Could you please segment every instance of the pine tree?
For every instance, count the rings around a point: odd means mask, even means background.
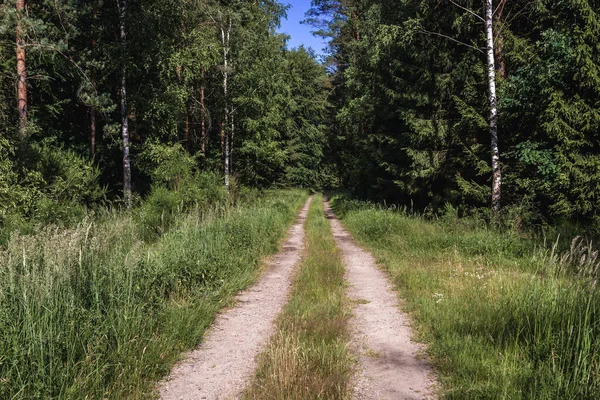
[[[21,141],[25,141],[27,137],[27,110],[28,106],[27,93],[26,51],[25,50],[25,33],[23,29],[22,19],[25,12],[25,0],[17,0],[16,6],[17,14],[16,37],[17,76],[17,102],[18,120],[19,134]]]

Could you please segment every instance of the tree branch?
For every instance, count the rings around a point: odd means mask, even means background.
[[[450,40],[454,42],[470,48],[475,50],[483,54],[485,54],[485,53],[482,49],[458,40],[446,35],[440,33],[428,31],[421,28],[421,31],[418,33],[423,33],[423,34],[439,36],[446,39]]]
[[[450,2],[451,3],[457,7],[465,11],[466,11],[477,18],[483,22],[485,22],[483,18],[484,17],[482,17],[473,11],[459,4],[452,0],[449,0]]]

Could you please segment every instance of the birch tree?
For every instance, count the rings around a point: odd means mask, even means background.
[[[121,131],[123,151],[123,195],[127,207],[130,208],[132,200],[131,175],[130,150],[128,118],[127,91],[127,70],[126,66],[127,60],[127,32],[126,28],[127,4],[127,0],[117,0],[119,16],[119,21],[121,48],[121,59],[121,80],[120,84],[121,100]]]
[[[204,156],[206,156],[206,150],[208,138],[206,127],[206,114],[205,93],[205,89],[206,85],[205,80],[205,69],[203,66],[201,69],[201,76],[200,97],[201,117],[200,115],[201,121],[201,151]]]
[[[495,56],[496,54],[494,32],[494,11],[493,0],[484,0],[484,16],[480,17],[477,13],[459,4],[452,0],[450,0],[451,3],[460,8],[477,17],[484,23],[486,42],[486,61],[488,85],[489,117],[489,124],[491,151],[492,183],[491,198],[491,208],[495,215],[500,211],[501,192],[501,183],[502,179],[498,141],[498,111],[496,91],[496,77]],[[504,1],[501,1],[501,5],[504,6]]]
[[[501,191],[501,180],[502,178],[500,166],[500,160],[498,144],[498,127],[497,122],[498,114],[496,92],[495,57],[493,23],[493,0],[485,0],[485,18],[486,40],[487,67],[489,94],[490,116],[490,129],[492,162],[492,194],[491,199],[492,209],[496,215],[500,210]]]
[[[224,103],[223,118],[221,126],[221,139],[224,150],[224,165],[225,185],[228,191],[229,190],[230,184],[230,134],[229,130],[230,109],[228,88],[229,68],[230,40],[232,25],[232,18],[229,14],[224,16],[222,12],[219,13],[219,27],[221,35],[223,58],[223,67],[222,71],[223,75],[223,99]]]

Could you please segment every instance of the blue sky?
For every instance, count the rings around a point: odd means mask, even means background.
[[[321,38],[313,36],[310,31],[315,29],[309,25],[299,24],[305,18],[304,16],[305,12],[309,10],[311,2],[310,0],[283,0],[280,2],[291,5],[287,12],[287,19],[282,19],[279,31],[287,34],[291,37],[288,43],[288,48],[294,48],[303,44],[306,47],[311,47],[318,54],[322,55],[323,53],[322,49],[327,45]]]

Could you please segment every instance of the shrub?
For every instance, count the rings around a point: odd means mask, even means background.
[[[81,157],[50,142],[34,143],[28,150],[26,159],[22,162],[22,167],[18,173],[11,159],[12,151],[7,141],[0,139],[0,225],[0,243],[6,245],[9,238],[14,231],[26,233],[32,229],[35,224],[59,224],[69,226],[81,221],[87,213],[88,207],[97,205],[105,200],[105,189],[100,186],[99,181],[100,171],[92,162]]]
[[[180,144],[170,145],[150,142],[146,145],[140,156],[140,166],[141,170],[151,176],[154,184],[165,186],[173,190],[178,190],[182,184],[193,176],[196,169],[196,161]]]
[[[204,211],[210,207],[217,208],[224,206],[228,200],[227,192],[220,179],[219,175],[211,172],[197,172],[178,183],[178,190],[173,190],[163,185],[155,184],[152,188],[150,193],[142,204],[135,212],[137,222],[139,223],[143,238],[148,239],[159,236],[170,230],[180,214],[193,209]]]
[[[149,194],[143,203],[136,211],[136,219],[142,232],[142,237],[148,240],[162,235],[172,228],[179,214],[195,208],[202,210],[210,206],[215,207],[225,204],[228,200],[227,192],[222,183],[219,175],[211,172],[198,172],[196,165],[196,160],[180,145],[167,145],[156,143],[149,143],[141,154],[140,158],[142,170],[152,177],[153,185]]]
[[[39,178],[40,190],[57,205],[68,204],[67,208],[73,204],[93,205],[105,199],[105,189],[100,186],[99,182],[100,170],[90,161],[81,157],[73,152],[52,144],[43,142],[32,146],[32,163],[29,168],[39,174]]]

